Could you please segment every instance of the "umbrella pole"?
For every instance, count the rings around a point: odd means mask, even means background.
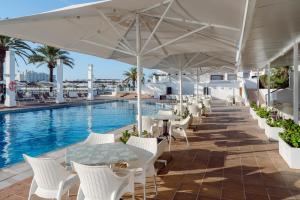
[[[140,64],[141,60],[140,49],[140,28],[139,16],[137,13],[136,18],[136,55],[137,53],[136,57],[137,61],[136,60],[137,74],[137,101],[138,121],[138,131],[140,137],[142,133],[142,118],[141,101],[141,73],[142,70]]]
[[[180,105],[180,115],[184,114],[183,113],[183,104],[182,89],[182,68],[180,68],[179,75],[179,91]]]
[[[199,97],[199,68],[197,68],[197,72],[196,83],[196,102],[198,105],[199,99],[198,100]]]

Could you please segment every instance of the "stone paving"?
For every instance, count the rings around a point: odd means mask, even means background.
[[[173,158],[169,164],[159,172],[158,181],[158,196],[155,197],[152,180],[149,179],[147,185],[147,199],[170,200],[222,200],[259,200],[300,199],[300,170],[293,170],[288,167],[278,153],[278,144],[275,142],[269,142],[265,136],[263,130],[258,128],[257,123],[249,115],[248,108],[242,107],[229,107],[221,102],[215,102],[213,106],[213,112],[201,122],[197,118],[193,123],[189,131],[189,136],[190,146],[187,147],[184,139],[178,139],[173,143],[171,154]],[[0,200],[23,200],[27,198],[31,177],[4,189],[0,190]],[[136,195],[136,199],[142,199],[142,192],[140,186],[137,184]],[[75,200],[76,198],[77,187],[72,188],[70,199]],[[131,199],[131,196],[125,196],[124,199]],[[35,196],[33,199],[38,200]]]

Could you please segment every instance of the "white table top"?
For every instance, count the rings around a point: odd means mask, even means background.
[[[128,145],[121,143],[107,143],[109,144],[89,145],[82,145],[75,147],[67,149],[66,154],[66,163],[69,164],[72,160],[81,164],[92,165],[106,165],[113,164],[121,162],[135,161],[141,159],[143,160],[151,158],[152,154],[150,152]]]
[[[157,120],[176,120],[180,119],[180,117],[176,115],[155,115],[151,116],[152,119]]]

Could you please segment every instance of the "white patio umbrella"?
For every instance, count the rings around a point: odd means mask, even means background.
[[[138,90],[138,129],[141,133],[142,128],[141,123],[141,105],[140,101],[141,85],[141,67],[149,67],[157,64],[160,60],[168,55],[191,52],[205,52],[223,49],[225,52],[229,50],[235,51],[240,38],[243,21],[243,17],[247,0],[242,0],[238,1],[234,0],[188,0],[112,0],[106,1],[76,5],[61,9],[36,15],[14,19],[5,20],[0,22],[0,34],[50,45],[56,47],[88,54],[110,59],[113,59],[136,65],[138,70],[138,82],[137,86]]]

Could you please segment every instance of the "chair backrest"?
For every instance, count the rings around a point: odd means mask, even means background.
[[[114,143],[115,141],[115,135],[113,134],[102,134],[94,133],[92,132],[85,141],[84,144],[92,145],[101,144],[110,143]]]
[[[28,162],[32,169],[34,173],[34,178],[38,186],[38,187],[49,190],[57,190],[60,182],[65,180],[68,176],[69,175],[67,171],[65,170],[63,166],[62,166],[53,159],[47,158],[37,158],[31,157],[27,155],[23,155],[24,159]]]
[[[205,107],[210,107],[210,100],[208,99],[203,99],[203,103]]]
[[[199,107],[197,105],[193,104],[194,105],[191,105],[188,107],[189,111],[192,115],[198,115],[200,111]]]
[[[153,124],[153,121],[151,117],[147,116],[142,116],[142,129],[143,131],[147,131],[149,133],[151,132],[151,128]]]
[[[190,115],[188,116],[184,119],[180,121],[180,124],[184,127],[182,128],[186,130],[190,124],[191,116]]]
[[[129,145],[145,150],[153,154],[153,157],[155,157],[157,153],[157,138],[145,138],[133,136],[131,136],[127,142],[126,144]]]
[[[82,191],[84,195],[85,199],[94,200],[103,199],[107,200],[116,199],[117,197],[112,195],[114,194],[115,196],[122,183],[120,179],[119,181],[116,176],[109,167],[105,166],[88,166],[72,162],[73,166],[79,177],[80,181],[80,188]]]
[[[169,110],[159,110],[158,113],[158,115],[173,115],[173,112]]]

